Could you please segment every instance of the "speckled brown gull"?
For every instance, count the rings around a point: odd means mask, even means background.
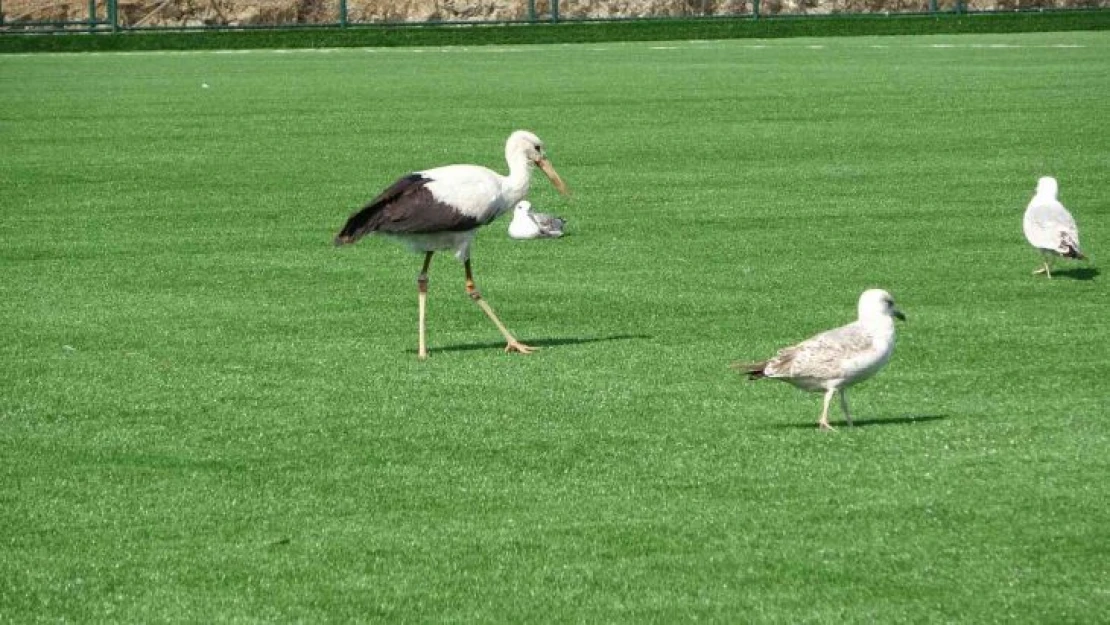
[[[806,391],[825,392],[819,427],[824,430],[833,430],[827,419],[831,398],[839,391],[840,404],[848,424],[852,425],[846,393],[847,387],[872,377],[887,363],[893,352],[895,340],[894,318],[905,320],[905,316],[896,308],[890,293],[880,289],[869,289],[860,296],[858,304],[858,318],[855,322],[816,335],[800,343],[780,350],[773,358],[755,363],[733,363],[732,367],[747,374],[750,380],[768,378],[782,380]]]

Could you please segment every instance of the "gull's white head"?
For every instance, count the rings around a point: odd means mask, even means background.
[[[887,291],[880,289],[868,289],[861,294],[858,304],[858,316],[860,320],[866,320],[886,318],[896,318],[905,321],[905,315],[895,307],[893,298]]]
[[[506,159],[511,165],[522,157],[529,163],[538,166],[561,194],[566,195],[569,193],[565,184],[556,172],[546,155],[543,142],[538,136],[531,132],[523,130],[517,130],[511,134],[506,143],[505,150]]]
[[[1053,177],[1041,177],[1038,181],[1035,194],[1036,196],[1051,199],[1056,199],[1058,192],[1058,185],[1057,180]]]
[[[527,215],[530,211],[532,206],[530,202],[526,200],[521,200],[523,201],[518,202],[514,209],[514,214],[519,215]]]

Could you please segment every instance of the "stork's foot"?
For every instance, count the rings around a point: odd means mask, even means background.
[[[531,347],[519,342],[519,341],[514,340],[507,343],[505,350],[506,353],[513,353],[530,354],[534,352],[536,348]]]
[[[831,432],[837,429],[831,426],[827,420],[823,420],[819,422],[819,429],[822,431]]]
[[[1049,269],[1047,265],[1043,265],[1032,272],[1032,275],[1036,275],[1045,274],[1050,280],[1052,276]]]
[[[418,352],[418,360],[423,361],[427,360],[428,356],[428,354],[426,350],[422,350]]]

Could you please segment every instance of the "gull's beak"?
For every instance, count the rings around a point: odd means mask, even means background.
[[[569,196],[569,192],[566,185],[555,170],[548,159],[544,157],[540,157],[536,163],[560,193],[565,196]]]
[[[892,316],[900,320],[905,321],[906,317],[900,310],[896,309],[892,309]]]

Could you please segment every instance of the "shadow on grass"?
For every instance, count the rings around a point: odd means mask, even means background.
[[[651,339],[652,335],[640,334],[620,334],[598,337],[577,337],[534,339],[521,339],[526,345],[539,348],[613,341]],[[502,348],[506,345],[504,341],[474,343],[450,345],[429,349],[429,353],[469,351]],[[417,350],[409,350],[415,354]]]
[[[854,427],[892,426],[897,425],[910,425],[948,419],[948,415],[909,415],[901,417],[885,418],[877,418],[853,419]],[[812,422],[800,423],[777,424],[773,427],[783,429],[819,429],[815,418]],[[837,421],[830,417],[830,422],[834,428],[840,429],[851,430],[853,426],[849,426],[843,420]]]
[[[1052,273],[1053,278],[1062,277],[1085,281],[1092,280],[1100,274],[1100,270],[1096,267],[1090,266],[1085,267],[1078,267],[1055,270]]]

